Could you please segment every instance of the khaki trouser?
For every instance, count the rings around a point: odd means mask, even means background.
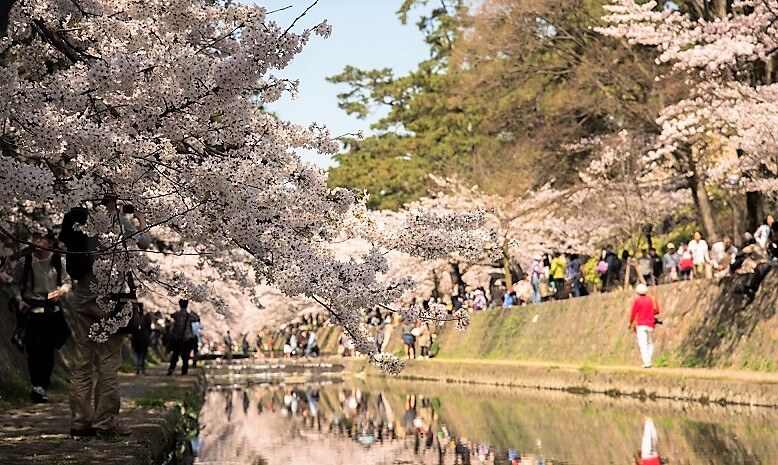
[[[78,307],[74,313],[74,329],[75,355],[72,369],[70,386],[71,428],[80,430],[91,427],[103,430],[111,429],[116,426],[120,407],[120,395],[118,385],[118,372],[121,365],[121,353],[122,335],[113,335],[104,343],[96,343],[88,338],[90,325],[97,321],[102,314],[96,302]],[[94,408],[92,404],[93,376],[95,365],[97,369],[97,382],[94,388]]]

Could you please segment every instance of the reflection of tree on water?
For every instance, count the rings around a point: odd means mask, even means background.
[[[724,464],[731,465],[761,465],[766,462],[754,454],[742,443],[738,437],[728,434],[717,424],[702,422],[690,422],[685,432],[689,441],[699,451],[701,456],[708,458],[707,464],[712,465]]]
[[[553,464],[542,460],[530,461],[531,457],[526,455],[523,462],[512,461],[521,457],[518,453],[500,452],[485,444],[480,444],[453,436],[440,417],[440,402],[427,397],[411,394],[401,396],[403,402],[393,404],[384,392],[369,393],[360,389],[341,386],[323,389],[317,386],[296,386],[276,387],[262,386],[239,391],[229,390],[208,392],[202,415],[201,463],[308,463],[299,454],[310,453],[330,455],[331,463],[382,463],[491,464]],[[242,408],[243,415],[234,416],[234,408]],[[350,443],[352,448],[343,446]]]
[[[653,420],[645,422],[632,411],[627,415],[581,409],[577,400],[573,409],[550,407],[519,400],[518,404],[499,399],[444,395],[440,397],[404,393],[390,386],[369,391],[346,385],[292,385],[288,386],[256,386],[240,391],[209,391],[202,415],[202,443],[201,464],[251,464],[259,455],[272,464],[338,464],[345,463],[388,464],[392,463],[454,465],[558,465],[566,463],[544,457],[547,450],[567,455],[578,463],[655,464],[641,460],[654,458],[642,452],[655,453],[658,461],[658,438],[670,454],[670,463],[758,465],[766,463],[756,456],[772,457],[769,452],[756,453],[733,437],[734,430],[707,423],[695,424],[687,420],[668,423],[667,417],[658,417],[664,436],[657,436]],[[645,437],[648,445],[633,457],[638,441]],[[589,443],[596,452],[586,455],[580,445]]]

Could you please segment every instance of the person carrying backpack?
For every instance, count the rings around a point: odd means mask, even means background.
[[[60,298],[68,291],[68,286],[63,284],[62,261],[60,254],[50,252],[58,245],[52,234],[34,233],[31,239],[32,249],[17,262],[13,279],[19,286],[14,292],[18,310],[18,327],[15,335],[26,351],[30,379],[32,386],[30,397],[33,402],[42,403],[49,401],[46,391],[49,387],[55,361],[55,351],[63,346],[71,334],[64,317]]]
[[[105,320],[109,315],[97,302],[98,297],[102,297],[97,290],[98,281],[93,271],[93,257],[101,246],[98,237],[89,237],[79,228],[87,223],[90,214],[86,208],[76,207],[64,216],[59,239],[67,248],[66,270],[73,282],[69,297],[73,307],[73,336],[75,344],[74,356],[71,371],[70,395],[71,419],[71,436],[79,437],[99,435],[109,437],[130,435],[131,431],[118,422],[121,401],[118,383],[118,371],[122,364],[121,347],[124,336],[120,334],[111,334],[105,341],[97,342],[89,337],[90,327]],[[117,209],[117,195],[109,194],[102,201],[112,221],[111,227],[123,240],[134,236],[140,249],[148,248],[151,241],[149,234],[143,231],[147,228],[145,217],[138,209],[133,212],[139,224],[137,229],[131,220]],[[94,384],[95,371],[98,382]]]
[[[172,375],[175,370],[178,359],[181,358],[182,364],[181,375],[187,375],[189,366],[190,353],[192,350],[192,343],[196,341],[196,337],[192,329],[192,317],[188,309],[188,300],[184,299],[179,299],[179,310],[172,315],[173,323],[170,338],[170,348],[172,353],[167,375]]]

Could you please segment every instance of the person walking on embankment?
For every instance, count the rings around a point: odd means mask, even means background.
[[[653,334],[656,320],[655,317],[660,311],[658,303],[654,297],[648,295],[648,287],[641,283],[637,285],[636,290],[638,295],[635,299],[632,306],[629,319],[629,328],[635,332],[642,359],[643,368],[648,368],[652,366],[654,343]]]

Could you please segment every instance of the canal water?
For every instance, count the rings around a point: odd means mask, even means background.
[[[773,409],[738,407],[590,395],[586,396],[557,392],[367,378],[342,380],[332,377],[285,377],[256,379],[235,374],[211,384],[200,414],[200,433],[193,441],[196,464],[284,465],[289,464],[526,464],[537,465],[568,464],[589,465],[593,464],[654,465],[661,463],[684,465],[778,465],[778,411]]]

